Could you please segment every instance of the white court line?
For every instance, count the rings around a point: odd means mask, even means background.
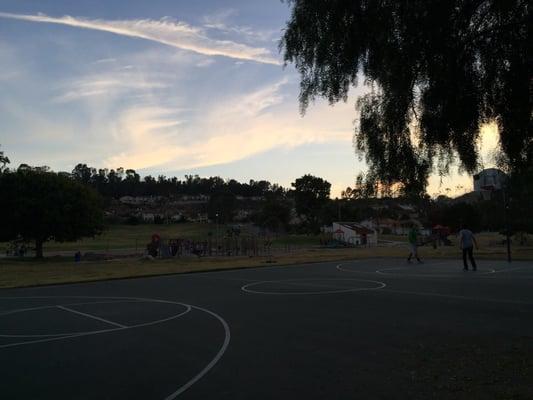
[[[427,292],[406,291],[389,289],[382,290],[385,292],[403,294],[423,296],[438,297],[455,299],[462,300],[479,301],[486,302],[503,303],[516,304],[529,305],[533,305],[533,302],[530,302],[518,300],[499,299],[481,298],[474,297],[455,295],[450,295],[437,293]]]
[[[371,270],[373,271],[368,271],[352,270],[344,268],[342,268],[342,264],[349,264],[360,263],[364,261],[369,261],[367,260],[353,260],[355,261],[350,261],[343,263],[336,265],[336,269],[343,272],[355,273],[368,274],[374,274],[378,271]],[[430,262],[428,263],[424,263],[423,265],[431,266],[435,265],[448,264],[448,262]],[[385,267],[385,269],[391,268],[395,268],[397,266],[392,266],[388,267]],[[382,260],[380,259],[372,259],[375,260]]]
[[[219,315],[209,310],[204,308],[183,303],[166,300],[151,299],[145,298],[111,297],[99,296],[46,296],[24,297],[0,297],[0,300],[5,299],[37,299],[69,298],[92,299],[136,300],[141,301],[182,305],[188,308],[180,314],[161,320],[148,323],[131,326],[124,328],[116,328],[98,332],[103,333],[115,331],[121,331],[141,327],[153,325],[172,320],[188,313],[193,308],[206,313],[217,319],[223,326],[225,335],[224,342],[215,356],[204,368],[183,385],[174,392],[167,396],[164,400],[172,400],[176,398],[207,374],[218,362],[222,357],[229,345],[231,337],[230,328],[226,321]],[[54,338],[28,342],[19,343],[18,345],[33,343],[39,343],[57,340],[67,339],[75,337],[86,336],[89,334],[79,334],[58,338]],[[0,348],[12,347],[17,344],[0,346]]]
[[[456,274],[455,275],[438,273],[434,274],[407,273],[409,274],[401,273],[388,273],[385,271],[404,270],[409,270],[413,266],[423,266],[420,268],[426,268],[429,270],[436,265],[450,265],[450,261],[455,261],[453,260],[446,260],[448,261],[430,262],[426,263],[424,262],[415,264],[411,264],[404,266],[397,266],[383,267],[373,272],[383,275],[415,277],[432,278],[430,277],[449,278],[454,278],[463,274]],[[490,268],[485,272],[476,272],[476,275],[483,275],[492,274],[497,271],[491,268]],[[341,271],[347,272],[351,272],[355,273],[360,271],[355,271],[341,268],[341,263],[336,268]]]
[[[335,267],[338,271],[345,272],[363,274],[370,274],[374,275],[375,273],[375,271],[371,271],[351,270],[343,268],[342,269],[342,265],[345,264],[350,263],[348,264],[360,263],[364,261],[369,261],[367,260],[353,260],[355,261],[344,262],[346,263],[341,263],[335,266]]]
[[[277,295],[312,295],[333,294],[353,292],[364,291],[368,291],[382,289],[387,286],[385,283],[378,281],[355,279],[335,279],[313,278],[304,278],[300,279],[276,280],[263,281],[242,285],[241,290],[245,292],[254,294]],[[320,287],[321,285],[304,284],[292,283],[295,281],[301,281],[303,280],[317,280],[322,281],[331,280],[344,281],[351,280],[349,281],[368,282],[378,284],[378,287],[368,288],[351,288],[336,290],[329,290],[309,292],[269,292],[250,289],[250,287],[266,283],[278,283],[299,286],[311,286]],[[331,288],[335,286],[321,286]]]
[[[59,337],[63,337],[80,334],[87,334],[92,331],[86,331],[84,332],[71,332],[56,334],[32,334],[34,335],[26,334],[0,334],[0,337],[9,338],[36,338]],[[11,310],[0,314],[0,317],[24,312],[41,310],[57,308],[60,304],[20,309]],[[139,301],[103,301],[101,302],[85,302],[71,303],[63,305],[64,306],[86,305],[101,304],[120,304],[143,303]],[[118,329],[113,329],[108,331],[120,330]],[[100,332],[103,330],[97,330],[96,332]]]
[[[518,266],[520,267],[507,268],[503,268],[495,271],[495,273],[502,273],[516,270],[520,270],[525,268],[529,268],[529,269],[533,270],[533,268],[530,266]]]
[[[346,281],[359,281],[361,280],[349,279],[342,279],[320,278],[300,278],[298,279],[280,280],[276,282],[279,283],[291,286],[306,287],[313,287],[333,289],[338,289],[343,290],[348,289],[352,290],[353,289],[362,289],[360,288],[354,288],[344,287],[332,285],[324,285],[313,283],[298,283],[294,282],[295,280],[308,281],[314,280],[323,281],[333,280]],[[365,289],[367,288],[362,288]]]
[[[181,313],[159,320],[149,322],[130,326],[123,328],[113,328],[100,330],[75,333],[68,333],[58,336],[50,337],[43,339],[20,342],[5,344],[7,345],[0,345],[0,349],[20,346],[37,343],[50,342],[60,340],[94,335],[126,330],[144,327],[158,324],[170,321],[171,320],[176,319],[186,314],[191,311],[192,306],[186,304],[170,302],[170,303],[182,305],[186,307],[186,310]],[[156,302],[154,299],[145,299],[144,301]],[[157,302],[166,302],[158,300]]]
[[[166,397],[164,400],[172,400],[176,398],[188,389],[199,380],[206,374],[216,365],[223,355],[227,349],[229,345],[231,337],[230,329],[228,324],[222,317],[215,313],[207,309],[196,306],[191,306],[191,307],[199,310],[211,315],[217,319],[222,325],[224,329],[225,335],[224,341],[221,347],[218,352],[212,360],[195,376],[177,390]]]
[[[257,280],[246,279],[232,278],[225,278],[210,276],[194,276],[195,278],[210,279],[219,280],[230,281],[243,282],[241,281],[256,282],[260,282]],[[196,274],[194,275],[198,275],[200,274]]]
[[[336,267],[336,269],[342,272],[357,273],[362,273],[373,274],[376,272],[372,271],[357,271],[345,269],[341,267],[344,264],[338,264]]]
[[[366,274],[373,274],[378,273],[381,275],[386,275],[398,277],[399,276],[429,278],[433,277],[440,278],[455,278],[462,274],[457,274],[453,275],[449,274],[411,274],[387,273],[382,271],[397,269],[408,269],[408,266],[400,267],[394,266],[382,268],[376,271],[364,271],[347,269],[342,267],[344,263],[336,265],[336,269],[343,272]],[[476,272],[476,275],[488,275],[499,274],[511,271],[529,269],[533,270],[533,267],[527,265],[518,267],[497,269],[491,268],[487,271],[484,272],[480,271]],[[449,265],[449,261],[441,261],[443,262],[429,263],[425,263],[421,265],[431,266],[436,265]],[[523,277],[520,279],[533,279],[533,277]],[[349,262],[350,265],[359,261],[359,260]]]
[[[120,328],[128,328],[127,326],[111,321],[89,314],[78,311],[64,306],[59,305],[55,307],[75,314],[76,314],[90,318],[96,320],[109,324],[113,325]]]
[[[46,309],[52,308],[56,308],[59,304],[54,304],[52,305],[34,307],[21,309],[11,310],[4,312],[0,313],[0,317],[16,313],[31,311]],[[140,303],[136,300],[132,300],[130,301],[114,301],[92,302],[87,302],[71,303],[64,305],[67,306],[83,305],[94,304],[111,304],[118,303],[116,304],[133,303]]]
[[[392,267],[388,268],[384,268],[374,271],[377,273],[382,275],[397,276],[413,277],[434,278],[453,278],[461,276],[464,276],[464,272],[462,269],[458,269],[456,274],[436,273],[432,274],[410,273],[390,273],[385,271],[405,270],[409,271],[411,269],[408,267]],[[474,275],[484,275],[493,274],[497,271],[491,268],[485,272],[477,270]],[[471,272],[474,273],[474,271]]]

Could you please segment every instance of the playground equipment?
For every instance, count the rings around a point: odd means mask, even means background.
[[[151,236],[151,240],[146,246],[146,254],[155,258],[169,258],[187,256],[193,255],[198,257],[209,256],[267,256],[272,257],[272,241],[268,238],[263,238],[253,235],[241,236],[227,235],[217,240],[210,235],[203,239],[169,238],[163,238],[157,234]]]
[[[448,238],[451,232],[451,230],[449,227],[440,225],[435,225],[432,229],[432,236],[434,237],[436,245],[438,245],[451,246],[451,242]]]

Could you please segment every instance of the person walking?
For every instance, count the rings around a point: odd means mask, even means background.
[[[414,256],[419,263],[422,263],[418,255],[417,249],[418,247],[418,232],[417,227],[413,224],[408,234],[408,240],[410,251],[410,253],[408,257],[407,262],[411,263],[411,258]]]
[[[463,226],[459,233],[459,244],[462,251],[464,271],[468,271],[467,255],[469,259],[473,270],[473,271],[477,271],[477,266],[475,260],[473,256],[473,250],[474,244],[477,250],[478,249],[478,245],[475,237],[471,231],[464,226]]]

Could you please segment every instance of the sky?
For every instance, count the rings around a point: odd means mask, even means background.
[[[308,173],[324,178],[332,184],[332,198],[349,186],[353,187],[356,175],[366,167],[355,153],[352,142],[356,117],[355,101],[365,88],[352,88],[348,101],[331,106],[320,99],[311,105],[303,117],[298,110],[299,76],[292,66],[283,67],[278,43],[289,14],[288,4],[277,0],[153,0],[149,2],[138,0],[0,0],[0,146],[15,167],[20,164],[47,165],[57,171],[71,171],[76,164],[84,163],[97,168],[133,168],[143,176],[150,174],[183,177],[186,173],[236,179],[242,181],[265,179],[287,187],[299,177]],[[453,169],[450,177],[431,176],[429,194],[460,194],[472,188],[472,178]],[[493,125],[483,129],[480,144],[486,159],[497,144],[497,131]]]

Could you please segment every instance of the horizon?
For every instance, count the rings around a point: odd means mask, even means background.
[[[201,179],[221,178],[225,183],[235,180],[240,184],[248,185],[253,181],[256,182],[266,181],[272,185],[278,185],[281,189],[289,191],[294,190],[292,186],[293,182],[288,185],[283,185],[278,182],[267,179],[257,179],[241,180],[230,177],[224,177],[217,175],[207,175],[203,176],[196,174],[185,174],[183,177],[163,174],[155,175],[148,174],[144,175],[138,174],[138,170],[130,169],[139,175],[140,183],[145,182],[145,177],[150,177],[155,180],[161,176],[168,180],[176,178],[178,182],[186,182],[188,176],[198,177]],[[431,198],[436,199],[440,196],[444,196],[451,199],[455,199],[460,197],[465,194],[473,193],[475,190],[472,184],[472,189],[466,186],[456,187],[454,191],[450,188],[443,188],[438,192],[433,194],[429,194]],[[22,166],[26,165],[31,168],[45,168],[46,171],[58,174],[66,174],[73,175],[74,170],[69,171],[55,170],[46,165],[31,165],[23,163],[14,169],[13,165],[10,169],[10,164],[6,165],[7,170],[15,171]],[[122,180],[126,175],[126,171],[131,170],[125,167],[113,168],[101,168],[85,165],[96,172],[103,169],[108,172],[121,170]],[[378,194],[374,199],[399,198],[394,196],[390,197]],[[335,197],[332,191],[329,198],[332,200],[343,199],[340,195]],[[135,197],[146,197],[145,195],[132,195]],[[493,167],[484,169],[495,169]],[[128,193],[126,196],[133,196]],[[78,164],[83,166],[83,163]],[[153,195],[147,196],[152,197]]]

